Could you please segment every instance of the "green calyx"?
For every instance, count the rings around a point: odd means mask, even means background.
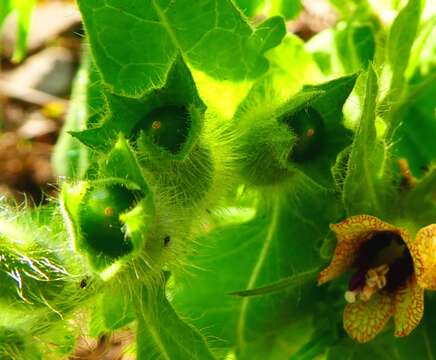
[[[102,182],[82,182],[74,186],[66,184],[63,189],[62,196],[64,215],[68,220],[70,233],[75,249],[80,253],[85,254],[93,267],[99,271],[103,270],[118,260],[142,249],[143,242],[145,238],[145,232],[147,213],[151,211],[151,205],[148,197],[141,191],[129,184],[129,188],[123,183],[114,180]]]
[[[294,141],[293,135],[284,125],[276,123],[271,123],[264,126],[253,126],[240,140],[241,166],[240,174],[244,180],[253,185],[258,186],[266,186],[279,184],[294,174],[287,164],[287,160]]]
[[[189,110],[186,106],[165,106],[153,110],[139,122],[135,130],[138,131],[142,131],[146,137],[150,139],[152,143],[163,148],[172,154],[176,154],[182,150],[183,146],[187,139],[191,126],[191,118]]]
[[[162,156],[156,160],[152,159],[144,159],[141,164],[149,172],[159,188],[159,191],[167,196],[171,197],[173,204],[184,207],[196,204],[205,198],[212,185],[215,172],[214,160],[210,149],[207,144],[199,141],[183,159],[169,159]],[[146,150],[142,150],[144,154]]]
[[[283,118],[283,122],[291,129],[296,136],[296,141],[288,157],[291,162],[302,163],[310,160],[316,157],[322,146],[325,130],[323,119],[319,112],[312,106],[301,108]]]
[[[211,187],[214,177],[215,169],[214,158],[209,143],[203,138],[202,134],[204,119],[204,112],[194,105],[184,106],[169,105],[157,108],[148,114],[138,125],[135,130],[139,135],[135,143],[137,155],[141,167],[146,175],[147,182],[155,184],[155,190],[167,197],[171,197],[173,204],[180,206],[190,206],[204,199]]]
[[[189,156],[189,154],[198,141],[203,127],[204,115],[203,110],[193,105],[166,105],[154,109],[138,122],[135,128],[132,132],[132,139],[136,139],[136,143],[140,154],[145,154],[163,159],[173,159],[182,160]]]
[[[296,168],[292,165],[312,157],[318,148],[317,144],[323,136],[323,119],[311,104],[322,95],[322,90],[303,90],[283,103],[272,103],[262,98],[259,100],[255,99],[241,105],[236,116],[237,122],[235,131],[240,133],[237,139],[241,170],[240,174],[244,181],[255,186],[274,186],[283,184],[295,174]]]

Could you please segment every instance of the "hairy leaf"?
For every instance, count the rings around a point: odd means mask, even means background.
[[[342,30],[337,30],[335,39],[338,52],[338,54],[346,72],[355,72],[367,68],[369,62],[373,61],[375,53],[376,41],[373,27],[369,24],[351,24],[351,25]]]
[[[377,77],[372,67],[373,66],[369,66],[366,85],[365,97],[362,116],[354,139],[348,161],[343,192],[343,199],[348,215],[365,214],[378,214],[382,206],[378,186],[384,153],[384,147],[377,139],[375,124],[375,116],[376,102],[378,91]]]
[[[399,13],[391,27],[387,44],[387,52],[388,58],[393,74],[391,86],[391,91],[402,85],[403,77],[409,61],[411,49],[417,33],[420,18],[422,10],[422,0],[409,0],[407,4]]]
[[[395,155],[408,160],[411,168],[412,174],[419,177],[427,171],[431,163],[436,161],[436,148],[434,145],[434,135],[436,132],[436,118],[434,110],[435,106],[436,80],[436,72],[422,79],[416,84],[412,84],[410,88],[409,93],[405,100],[394,113],[395,121],[399,125],[398,129],[394,132],[393,144]]]
[[[174,300],[176,307],[182,309],[195,319],[195,324],[200,327],[206,327],[212,335],[225,341],[218,346],[236,346],[238,352],[244,352],[246,344],[262,339],[267,332],[273,336],[279,334],[282,328],[310,313],[313,305],[312,301],[316,296],[315,281],[308,276],[296,286],[280,293],[273,293],[260,297],[246,297],[241,300],[227,294],[244,288],[250,290],[275,282],[287,277],[298,277],[313,271],[322,264],[316,249],[326,235],[324,226],[337,217],[335,201],[331,199],[328,208],[318,206],[317,199],[332,196],[320,188],[302,185],[298,191],[282,194],[283,202],[277,199],[270,207],[263,208],[254,219],[246,223],[230,225],[217,229],[200,241],[208,245],[190,259],[197,270],[195,276],[186,281],[180,280],[184,286],[175,289]],[[298,301],[302,295],[307,296],[304,302]],[[305,218],[310,213],[311,219]]]
[[[243,297],[252,296],[259,296],[268,294],[287,290],[291,290],[299,287],[312,280],[316,278],[319,272],[315,271],[313,272],[303,273],[293,276],[288,277],[267,285],[258,288],[247,290],[243,290],[230,293],[230,295],[234,295]]]
[[[172,307],[163,293],[159,291],[157,296],[151,291],[143,289],[141,298],[137,304],[137,319],[138,323],[137,334],[137,360],[161,359],[166,360],[178,359],[183,360],[213,360],[214,357],[210,351],[203,336],[193,327],[182,320]]]
[[[65,123],[55,147],[52,158],[52,164],[57,175],[77,179],[82,178],[87,169],[88,163],[88,152],[85,146],[67,132],[84,130],[89,115],[88,110],[89,66],[89,57],[85,56],[81,67],[76,77],[73,88],[72,94],[72,98]]]
[[[121,0],[80,0],[79,6],[82,13],[96,63],[111,91],[117,94],[137,98],[141,97],[150,90],[162,87],[177,56],[181,55],[188,64],[219,79],[231,79],[240,80],[259,76],[267,70],[268,64],[263,54],[267,50],[279,44],[285,33],[283,19],[273,17],[253,30],[231,1],[206,0],[199,3],[192,0],[178,0],[174,1],[162,0],[135,0],[128,3]],[[130,30],[126,39],[124,36],[126,27]]]

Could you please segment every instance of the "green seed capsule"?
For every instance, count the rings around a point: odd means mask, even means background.
[[[80,206],[79,217],[80,228],[84,244],[98,254],[102,254],[112,258],[117,258],[127,254],[133,250],[133,245],[129,239],[127,239],[123,230],[123,225],[120,219],[120,215],[133,208],[137,201],[134,192],[119,184],[96,186],[89,189],[85,195]]]
[[[136,127],[135,132],[142,131],[151,139],[153,143],[165,149],[173,154],[177,154],[182,148],[187,139],[189,133],[191,120],[190,119],[190,112],[186,106],[165,106],[154,110],[147,115]]]
[[[289,155],[288,159],[293,162],[298,163],[302,163],[311,160],[316,157],[319,152],[322,145],[323,137],[325,131],[324,126],[323,118],[316,109],[310,106],[298,110],[295,112],[283,118],[283,122],[289,126],[297,137],[297,139]]]
[[[86,256],[91,266],[105,279],[114,274],[119,267],[116,261],[129,259],[138,251],[142,250],[147,234],[150,218],[154,212],[154,205],[153,198],[150,193],[139,190],[138,186],[133,183],[127,182],[127,184],[116,179],[110,179],[102,181],[83,181],[73,185],[64,183],[61,194],[61,208],[67,227],[71,243],[75,251]],[[112,269],[108,269],[114,265]]]
[[[251,127],[240,139],[239,152],[241,160],[240,171],[241,177],[250,184],[257,186],[264,186],[277,185],[284,182],[292,176],[293,172],[289,167],[287,161],[289,150],[295,140],[292,134],[285,125],[277,123],[274,118],[274,122],[254,123]]]

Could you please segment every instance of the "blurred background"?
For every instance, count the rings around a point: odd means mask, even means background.
[[[79,64],[81,42],[83,35],[79,13],[73,1],[39,1],[34,3],[24,0],[24,12],[28,11],[30,19],[25,49],[19,49],[20,36],[23,32],[22,27],[27,25],[18,22],[26,22],[26,15],[13,8],[5,19],[0,34],[1,63],[0,78],[0,196],[13,197],[20,202],[26,197],[37,204],[44,200],[43,193],[50,194],[54,191],[56,180],[53,175],[50,163],[51,152],[60,130],[67,110],[72,81]],[[26,9],[26,5],[33,8]]]

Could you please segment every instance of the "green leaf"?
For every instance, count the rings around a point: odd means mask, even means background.
[[[404,84],[404,74],[408,64],[412,47],[417,33],[420,18],[423,6],[422,5],[422,0],[409,0],[406,6],[400,11],[391,27],[387,43],[387,57],[392,70],[391,93],[391,98],[399,95]]]
[[[267,14],[270,16],[274,15],[278,15],[282,16],[287,20],[295,19],[303,8],[303,6],[299,0],[273,0],[265,3],[264,9],[267,9]]]
[[[318,270],[312,272],[302,273],[295,276],[291,276],[280,280],[262,287],[252,289],[248,290],[243,290],[230,293],[229,295],[234,295],[243,297],[264,295],[272,293],[279,292],[286,290],[291,290],[300,287],[305,284],[314,280],[317,276],[319,272]]]
[[[0,30],[3,23],[4,21],[9,14],[12,9],[11,4],[11,0],[2,0],[4,1],[0,2]]]
[[[213,360],[215,358],[210,351],[204,338],[195,328],[181,319],[170,304],[162,290],[158,290],[157,294],[144,288],[142,290],[142,298],[137,302],[136,306],[138,326],[137,331],[137,360],[159,359],[168,360],[176,359],[185,360]]]
[[[284,16],[287,20],[295,19],[300,13],[304,8],[300,0],[281,0],[281,10],[280,14]]]
[[[264,4],[264,0],[235,0],[234,2],[238,7],[244,14],[245,16],[250,17],[254,16],[255,15],[257,10]]]
[[[405,196],[403,208],[407,218],[412,219],[418,228],[426,226],[434,222],[436,211],[436,168],[429,169],[428,173],[420,179],[420,180]]]
[[[132,303],[129,298],[130,293],[120,286],[109,286],[103,294],[100,305],[104,321],[105,328],[109,330],[116,330],[125,326],[135,320],[136,316]]]
[[[107,141],[103,141],[103,139],[113,139],[117,137],[117,133],[113,131],[109,131],[104,127],[99,127],[97,128],[87,129],[80,131],[70,131],[69,134],[78,140],[84,145],[94,150],[98,150],[102,151],[105,150],[110,147],[114,144]]]
[[[103,81],[100,73],[95,64],[88,47],[84,47],[89,57],[89,64],[88,77],[89,77],[87,89],[87,108],[88,118],[86,122],[86,128],[93,128],[101,124],[104,120],[104,116],[106,116],[109,111],[108,96],[107,89]]]
[[[231,119],[240,108],[246,105],[251,105],[264,101],[272,105],[298,92],[305,83],[316,83],[322,80],[320,70],[312,57],[306,49],[303,41],[295,35],[288,33],[279,45],[266,52],[265,56],[269,63],[268,71],[258,79],[235,82],[229,81],[217,81],[198,71],[192,71],[201,97],[208,107],[217,112],[225,118]]]
[[[20,62],[24,58],[26,54],[27,42],[27,35],[29,30],[31,17],[33,9],[36,3],[36,0],[11,0],[13,9],[17,12],[18,20],[18,32],[16,44],[15,49],[12,60],[15,62]]]
[[[247,17],[266,16],[283,16],[287,20],[295,19],[303,8],[300,0],[273,0],[269,1],[261,0],[235,0],[235,3]]]
[[[70,135],[68,131],[79,131],[85,128],[88,115],[88,95],[87,91],[89,84],[89,57],[85,55],[83,58],[83,62],[74,82],[69,109],[66,120],[55,146],[52,158],[52,162],[56,175],[61,176],[78,179],[82,178],[85,173],[88,166],[88,151],[84,145]]]
[[[169,71],[178,55],[182,56],[186,63],[216,78],[240,80],[259,76],[267,70],[268,64],[263,55],[265,51],[277,46],[285,34],[285,27],[282,19],[278,18],[270,19],[255,30],[246,22],[236,7],[229,1],[203,0],[201,4],[192,0],[178,0],[174,1],[162,0],[133,0],[127,4],[120,0],[110,0],[102,4],[99,0],[80,0],[79,4],[96,63],[111,91],[119,95],[137,98],[142,97],[145,93],[164,85]]]
[[[313,300],[318,299],[320,289],[316,288],[314,279],[307,278],[298,286],[279,293],[273,293],[260,297],[246,297],[241,300],[226,294],[245,288],[249,290],[270,284],[286,277],[297,277],[317,270],[322,263],[317,248],[328,233],[328,224],[335,221],[338,217],[336,205],[333,195],[318,187],[313,187],[307,178],[295,176],[292,181],[294,187],[292,191],[282,193],[269,206],[264,203],[259,204],[257,216],[249,222],[224,226],[199,239],[199,243],[207,245],[190,258],[195,274],[187,280],[179,279],[180,283],[174,294],[174,303],[176,308],[183,309],[188,316],[195,319],[195,324],[200,328],[207,328],[210,334],[224,341],[220,346],[237,346],[237,352],[244,352],[247,345],[265,337],[265,333],[277,337],[282,329],[313,311]],[[302,302],[298,300],[303,296],[306,300]],[[330,199],[321,202],[320,199]]]
[[[406,72],[406,77],[410,79],[417,69],[420,69],[423,74],[428,73],[435,64],[436,44],[436,14],[421,24],[418,34],[413,44],[408,65]]]
[[[343,199],[348,215],[365,214],[371,214],[375,215],[380,213],[382,204],[381,203],[378,185],[384,155],[384,146],[377,139],[375,124],[375,114],[378,89],[377,77],[371,65],[368,69],[364,102],[362,116],[355,135],[348,161],[343,191]]]
[[[326,359],[329,360],[365,360],[370,358],[383,360],[394,359],[402,359],[401,355],[394,349],[390,338],[385,336],[383,337],[379,335],[375,340],[365,344],[357,344],[349,338],[344,338],[337,342],[338,343],[328,349]]]
[[[271,335],[267,333],[262,337],[254,341],[247,344],[242,351],[237,354],[237,359],[240,360],[266,359],[271,360],[297,359],[296,354],[301,347],[309,340],[313,333],[313,321],[312,317],[306,317],[295,321],[292,321],[288,327],[281,329],[280,333]]]
[[[336,45],[340,59],[346,72],[355,72],[367,68],[369,63],[374,59],[376,45],[376,41],[373,27],[369,24],[351,24],[344,29],[338,30],[335,34],[335,39]]]
[[[148,185],[145,179],[135,153],[133,151],[123,135],[120,135],[116,143],[108,155],[101,160],[100,167],[100,173],[101,177],[113,177],[123,179],[127,182],[132,182],[136,184],[146,193],[148,189]]]
[[[434,145],[434,135],[436,132],[435,99],[436,87],[436,71],[423,78],[420,78],[417,84],[412,84],[409,88],[408,94],[393,114],[395,121],[393,124],[400,124],[395,130],[393,136],[393,153],[399,158],[404,158],[408,160],[413,175],[420,177],[426,172],[432,162],[436,161],[436,148]]]
[[[322,84],[312,85],[307,85],[303,87],[303,91],[323,91],[323,95],[322,95],[314,101],[313,105],[322,115],[327,125],[329,126],[342,121],[343,117],[342,110],[344,104],[352,90],[357,80],[358,74],[353,74],[341,77]]]
[[[287,34],[281,43],[276,47],[267,52],[266,56],[269,61],[270,65],[268,72],[257,80],[244,101],[241,106],[246,106],[243,104],[250,104],[250,102],[258,102],[260,97],[263,101],[270,102],[275,102],[279,99],[286,99],[298,92],[304,84],[319,82],[322,78],[319,70],[314,60],[305,48],[304,43],[301,39],[292,34]]]

